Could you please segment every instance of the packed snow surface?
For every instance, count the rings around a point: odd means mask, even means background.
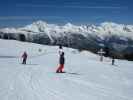
[[[58,66],[58,61],[59,57],[58,52],[58,47],[54,46],[46,46],[37,44],[22,42],[11,40],[0,40],[0,100],[133,100],[133,62],[122,60],[116,60],[114,66],[111,65],[111,59],[105,57],[103,62],[99,62],[99,56],[86,51],[79,52],[78,50],[68,48],[64,48],[65,56],[66,59],[65,68],[66,73],[55,73]],[[21,65],[21,56],[24,51],[27,51],[28,57],[27,65]]]

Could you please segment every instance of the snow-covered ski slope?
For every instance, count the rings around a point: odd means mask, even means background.
[[[68,48],[64,48],[66,61],[65,68],[66,73],[60,74],[55,73],[55,71],[58,66],[58,47],[54,46],[46,46],[30,43],[20,42],[12,40],[0,40],[0,100],[133,100],[133,62],[122,60],[116,60],[116,65],[114,66],[111,65],[111,60],[108,58],[104,58],[104,62],[99,62],[99,56],[86,51],[80,52],[76,50]],[[20,58],[23,52],[23,51],[27,51],[29,55],[27,65],[22,65]]]

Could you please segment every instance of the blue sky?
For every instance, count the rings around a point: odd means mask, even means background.
[[[42,20],[46,21],[49,23],[66,24],[64,23],[70,22],[76,24],[98,24],[106,21],[119,23],[126,24],[133,24],[133,9],[132,4],[133,6],[133,1],[131,0],[2,0],[4,1],[0,1],[0,27],[10,27],[14,26],[17,27],[32,23],[33,21]]]

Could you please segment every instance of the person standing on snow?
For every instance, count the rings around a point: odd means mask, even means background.
[[[56,73],[63,73],[64,66],[65,60],[64,56],[64,52],[62,52],[61,56],[60,54],[59,62],[60,64],[57,70],[56,69]]]
[[[22,56],[23,62],[22,60],[22,64],[26,64],[27,59],[27,55],[28,56],[26,52],[24,52]]]
[[[115,57],[113,55],[112,60],[112,65],[116,64],[115,63]]]
[[[101,47],[100,51],[98,51],[98,53],[100,56],[100,60],[102,63],[103,59],[103,56],[105,53]]]

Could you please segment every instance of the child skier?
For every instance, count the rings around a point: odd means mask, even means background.
[[[24,52],[22,56],[23,62],[22,60],[22,64],[26,64],[27,59],[27,55],[28,56],[26,52]]]
[[[59,62],[60,64],[57,70],[56,69],[56,73],[63,73],[64,66],[65,60],[64,56],[64,52],[62,52],[62,54],[60,56]]]

